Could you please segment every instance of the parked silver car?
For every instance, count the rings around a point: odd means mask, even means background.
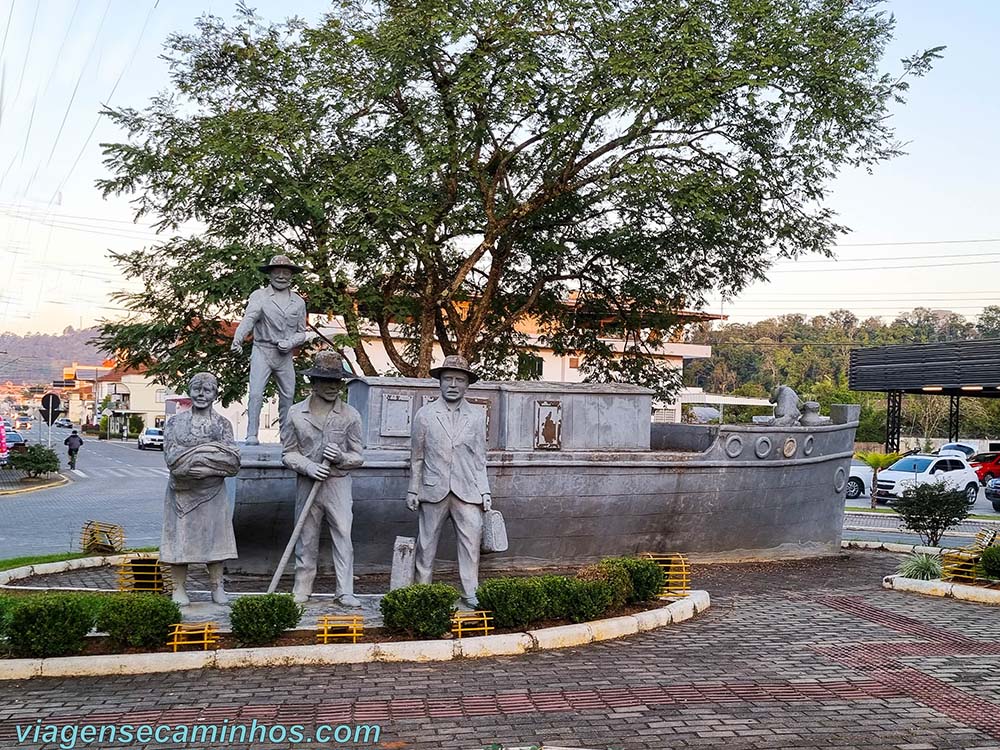
[[[158,449],[163,450],[163,430],[160,428],[146,428],[138,437],[138,446],[139,450],[154,449]]]

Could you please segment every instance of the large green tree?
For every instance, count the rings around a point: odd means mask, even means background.
[[[699,303],[708,289],[732,294],[765,275],[773,259],[829,250],[841,228],[824,202],[829,182],[842,166],[869,166],[900,153],[887,114],[907,89],[907,78],[925,73],[939,49],[916,53],[890,75],[879,68],[894,22],[873,0],[343,0],[319,23],[265,23],[243,6],[234,24],[203,16],[194,33],[173,35],[165,45],[173,85],[143,109],[107,109],[106,114],[127,132],[127,141],[103,145],[110,176],[98,184],[105,193],[132,195],[137,214],[155,217],[165,239],[115,258],[128,275],[144,282],[144,291],[119,295],[132,315],[103,325],[100,342],[129,365],[146,365],[159,379],[176,384],[208,357],[222,374],[224,399],[240,394],[247,361],[225,351],[224,323],[239,316],[244,298],[260,281],[254,265],[281,250],[307,267],[301,285],[313,312],[342,316],[356,360],[367,374],[376,372],[360,337],[367,325],[379,333],[394,369],[403,375],[427,376],[434,347],[463,354],[494,375],[510,374],[516,366],[517,324],[530,317],[544,326],[547,343],[560,352],[579,352],[589,378],[651,383],[665,393],[676,385],[675,374],[648,356],[677,323],[676,310]],[[625,339],[625,351],[616,353],[606,342],[611,335]]]

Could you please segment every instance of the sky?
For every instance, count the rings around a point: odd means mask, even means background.
[[[54,333],[121,314],[110,294],[128,286],[108,260],[108,251],[123,251],[156,239],[148,225],[135,224],[126,198],[103,199],[93,183],[108,174],[101,162],[100,142],[122,140],[124,135],[98,113],[102,104],[140,108],[167,85],[166,66],[158,57],[169,33],[191,31],[195,19],[205,12],[232,18],[235,2],[214,0],[0,0],[0,331]],[[899,72],[899,59],[931,46],[948,45],[928,77],[913,81],[906,106],[893,108],[893,122],[908,155],[876,167],[873,174],[846,171],[833,184],[829,204],[852,231],[840,240],[834,261],[809,256],[775,265],[766,283],[755,284],[733,300],[710,299],[706,309],[742,323],[788,313],[815,315],[846,307],[862,318],[876,315],[887,321],[916,306],[953,310],[973,319],[985,305],[1000,303],[994,274],[1000,272],[1000,216],[996,175],[1000,174],[1000,150],[996,146],[1000,99],[996,76],[1000,68],[1000,2],[988,0],[896,0],[885,4],[898,21],[895,37],[883,63],[886,71]],[[292,14],[316,21],[329,6],[328,0],[261,0],[249,3],[266,18],[279,19]]]

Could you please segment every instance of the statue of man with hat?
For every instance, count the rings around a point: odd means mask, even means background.
[[[342,604],[353,607],[361,605],[353,590],[353,549],[351,537],[353,514],[350,470],[362,466],[362,430],[360,413],[341,399],[343,382],[355,377],[343,367],[342,356],[332,351],[323,351],[316,356],[312,367],[303,373],[309,379],[312,395],[290,407],[287,424],[282,423],[282,457],[284,465],[297,472],[296,519],[306,513],[295,547],[295,577],[293,591],[295,602],[305,602],[311,594],[317,570],[317,560],[323,521],[329,525],[333,543],[333,563],[337,581],[337,597]]]
[[[249,382],[248,420],[246,444],[258,445],[259,424],[265,387],[272,376],[277,384],[279,421],[283,428],[294,396],[295,378],[292,351],[315,337],[306,330],[306,308],[304,300],[290,288],[293,275],[303,270],[284,255],[276,255],[268,263],[257,267],[270,278],[269,286],[254,291],[250,296],[244,316],[236,330],[231,349],[240,353],[247,334],[253,333]]]
[[[417,583],[430,583],[436,551],[445,522],[450,518],[456,530],[458,566],[463,600],[467,606],[475,608],[478,604],[477,598],[479,559],[483,528],[483,514],[491,509],[491,497],[486,470],[486,418],[483,410],[469,403],[464,397],[468,387],[478,379],[465,357],[448,355],[441,366],[431,369],[431,374],[439,379],[441,398],[420,408],[414,419],[411,441],[411,475],[406,502],[409,509],[418,512],[418,534],[415,553],[416,577]]]

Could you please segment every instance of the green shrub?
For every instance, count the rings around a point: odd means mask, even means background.
[[[592,580],[578,579],[568,579],[572,587],[572,591],[569,598],[569,606],[566,616],[573,622],[584,622],[601,618],[610,609],[618,594],[613,584],[607,580],[601,579]]]
[[[92,610],[83,598],[69,594],[44,594],[46,595],[18,597],[7,606],[6,637],[12,653],[17,657],[47,657],[71,655],[81,652],[85,643],[84,638],[93,626]]]
[[[893,501],[893,507],[903,520],[905,527],[918,534],[927,546],[935,547],[939,546],[940,540],[946,530],[966,518],[968,514],[968,504],[964,490],[950,490],[943,481],[919,485],[906,489],[901,497]]]
[[[539,578],[513,577],[489,579],[482,583],[476,593],[482,609],[492,611],[494,626],[500,628],[525,627],[545,619],[548,612],[548,605],[544,588]]]
[[[569,619],[573,606],[573,599],[578,588],[576,580],[564,576],[549,575],[536,578],[543,591],[546,602],[546,619]]]
[[[897,568],[897,573],[907,578],[921,580],[933,580],[941,577],[941,559],[936,555],[915,553],[906,557]]]
[[[601,581],[609,584],[611,595],[610,608],[617,609],[622,607],[628,599],[632,592],[632,582],[628,572],[622,566],[615,564],[602,565],[602,564],[583,567],[577,574],[577,579],[587,581]]]
[[[10,454],[9,462],[13,468],[27,473],[29,477],[37,477],[48,473],[57,472],[60,467],[60,462],[56,452],[40,444],[33,444],[28,446],[26,451]]]
[[[96,619],[98,631],[107,632],[113,645],[119,648],[131,647],[148,648],[156,648],[165,644],[169,636],[172,625],[181,621],[181,612],[177,604],[167,597],[153,594],[122,594],[106,598],[101,607]]]
[[[267,594],[260,596],[247,596],[236,599],[231,606],[230,621],[233,635],[239,641],[246,644],[262,644],[274,641],[286,630],[295,627],[299,622],[304,611],[303,607],[295,603],[291,595],[285,594]]]
[[[663,586],[664,578],[662,569],[658,563],[650,559],[631,557],[604,558],[599,565],[603,567],[618,567],[624,570],[629,577],[631,584],[629,594],[626,599],[626,603],[635,603],[654,600],[658,598]]]
[[[990,578],[1000,578],[1000,547],[993,546],[986,549],[981,556],[981,565],[986,576]]]
[[[416,584],[388,592],[381,601],[381,610],[385,627],[391,631],[403,633],[408,635],[434,638],[442,636],[450,631],[452,613],[456,610],[455,603],[459,595],[453,587],[442,584]]]

